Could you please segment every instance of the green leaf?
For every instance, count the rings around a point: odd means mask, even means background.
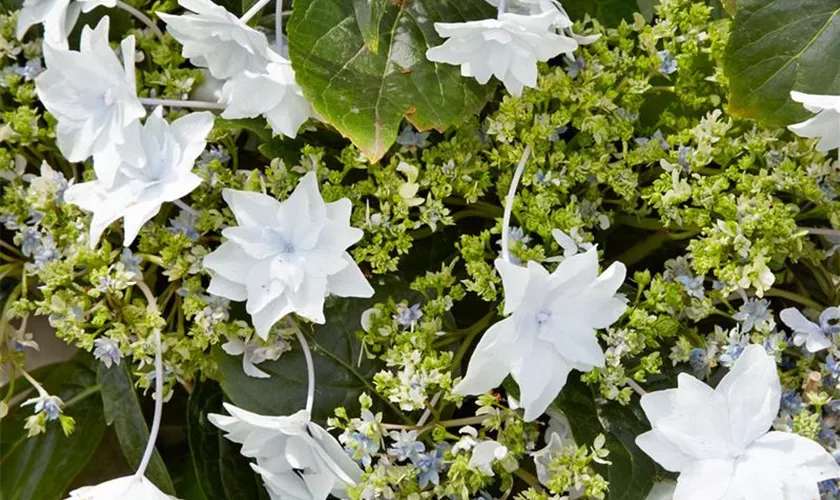
[[[373,54],[378,54],[381,21],[387,7],[389,0],[353,0],[353,4],[356,18],[360,32],[367,48]]]
[[[563,6],[573,21],[581,21],[588,15],[598,20],[607,26],[618,26],[622,20],[633,23],[633,14],[640,11],[640,5],[652,3],[648,0],[605,0],[574,0],[563,2]]]
[[[289,24],[290,56],[299,86],[320,116],[346,136],[373,161],[380,159],[395,141],[404,116],[420,130],[443,130],[462,121],[470,114],[479,110],[493,92],[495,85],[481,85],[472,78],[461,78],[459,66],[431,63],[425,57],[426,49],[444,43],[433,28],[434,22],[453,22],[494,17],[494,9],[485,0],[413,0],[387,3],[378,27],[372,17],[368,21],[356,19],[357,3],[346,0],[297,0]],[[367,31],[379,29],[378,52],[371,51],[359,24],[367,25]]]
[[[821,94],[840,94],[840,0],[738,0],[736,13],[725,54],[724,69],[730,83],[729,113],[773,124],[784,125],[805,119],[811,115],[801,105],[791,100],[789,94],[792,90]]]
[[[332,415],[335,408],[343,406],[350,411],[359,406],[358,397],[363,391],[376,398],[376,393],[371,381],[374,374],[381,369],[381,364],[360,356],[360,343],[355,336],[362,312],[389,295],[399,301],[401,287],[385,287],[372,299],[329,298],[325,309],[326,325],[315,325],[315,336],[309,336],[308,340],[313,352],[316,382],[313,420],[323,422]],[[293,350],[282,355],[278,360],[259,364],[259,368],[272,376],[266,379],[253,378],[244,374],[242,367],[242,356],[231,356],[218,349],[214,349],[214,356],[218,365],[221,384],[225,393],[235,405],[257,413],[269,415],[288,415],[296,412],[304,407],[307,388],[307,372],[303,353],[295,341]],[[385,400],[380,400],[396,414],[401,415],[398,409]]]
[[[110,368],[99,362],[98,373],[98,381],[101,387],[101,396],[104,408],[105,420],[108,425],[113,425],[125,458],[132,469],[136,469],[139,465],[149,438],[149,430],[126,364],[114,365]],[[165,493],[175,495],[175,489],[161,457],[156,449],[146,471],[146,477]]]
[[[41,382],[48,392],[61,398],[67,405],[64,411],[78,422],[74,432],[68,437],[63,434],[58,422],[48,422],[46,433],[28,439],[21,431],[25,418],[32,414],[32,406],[11,408],[9,416],[0,421],[0,434],[17,436],[13,442],[4,441],[3,454],[0,460],[0,488],[3,500],[56,500],[64,498],[65,491],[75,476],[82,471],[99,445],[105,430],[105,425],[102,404],[97,394],[96,375],[91,356],[83,356],[55,366]],[[18,380],[21,385],[27,382]]]
[[[222,407],[223,393],[218,384],[210,380],[197,385],[190,396],[187,406],[187,427],[189,444],[196,475],[204,500],[253,499],[260,498],[263,493],[255,474],[248,464],[248,460],[239,453],[239,446],[225,439],[219,429],[209,422],[207,415],[211,413],[224,413]]]
[[[606,500],[644,500],[653,486],[658,472],[656,464],[635,445],[635,437],[649,429],[647,423],[630,408],[614,402],[596,405],[592,392],[577,376],[572,375],[553,405],[568,418],[574,438],[579,445],[591,444],[598,434],[604,434],[606,438],[605,447],[611,452],[607,458],[613,465],[607,466],[597,464],[596,468],[609,483],[609,491]]]

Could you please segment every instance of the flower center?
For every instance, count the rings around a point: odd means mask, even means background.
[[[552,315],[551,311],[543,309],[538,312],[535,317],[536,321],[538,327],[542,327],[547,324],[550,320]]]

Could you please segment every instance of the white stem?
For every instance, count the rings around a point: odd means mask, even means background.
[[[155,22],[139,10],[131,6],[120,0],[117,0],[116,7],[127,12],[139,20],[149,28],[159,39],[164,40],[164,33],[159,29]]]
[[[637,383],[633,380],[629,378],[627,378],[627,385],[631,387],[635,392],[641,396],[647,395],[647,391],[646,391]]]
[[[810,234],[829,236],[836,237],[840,236],[840,231],[832,229],[820,228],[804,227],[799,228],[804,229]]]
[[[498,14],[500,17],[500,15],[505,13],[506,0],[501,0],[499,1],[498,10]]]
[[[140,478],[143,477],[153,454],[157,437],[159,432],[162,414],[164,393],[163,392],[163,379],[162,346],[160,332],[156,328],[154,332],[155,340],[155,404],[152,424],[149,435],[149,439],[140,463],[134,477]],[[147,306],[150,311],[159,315],[159,310],[155,299],[151,291],[144,281],[139,281],[136,285],[144,295],[147,301]]]
[[[311,415],[313,409],[314,403],[315,380],[314,365],[310,348],[300,328],[295,323],[295,332],[303,350],[307,369],[308,386],[307,388],[306,411]]]
[[[173,202],[173,204],[180,208],[182,210],[194,216],[198,216],[198,212],[194,209],[179,199]]]
[[[138,99],[144,105],[155,106],[159,105],[173,107],[179,107],[200,109],[223,110],[227,107],[224,104],[215,102],[203,101],[179,100],[162,99],[142,97]]]
[[[522,156],[516,169],[506,198],[503,217],[502,234],[502,258],[506,261],[510,263],[509,243],[510,221],[517,188],[523,174],[526,163],[531,151],[530,144],[524,148]]]
[[[437,392],[433,397],[428,406],[415,425],[418,427],[422,427],[428,420],[431,415],[431,409],[436,405],[440,398],[443,392]]]
[[[276,0],[275,30],[276,34],[275,46],[278,54],[283,55],[283,31],[282,6],[283,0]]]
[[[243,23],[247,23],[249,21],[264,7],[271,1],[269,0],[258,0],[249,10],[240,17],[240,19]]]

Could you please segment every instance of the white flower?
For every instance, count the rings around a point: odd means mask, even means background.
[[[587,371],[595,367],[604,367],[604,354],[593,330],[608,327],[622,315],[627,306],[615,295],[625,278],[626,267],[617,261],[599,276],[597,251],[594,247],[588,251],[565,259],[551,275],[538,263],[530,261],[526,269],[497,258],[495,265],[502,277],[505,294],[505,313],[512,315],[490,327],[479,342],[470,361],[466,376],[454,389],[459,394],[481,394],[498,385],[510,373],[521,389],[520,404],[525,410],[525,420],[531,421],[540,416],[559,393],[572,369]]]
[[[551,478],[549,471],[549,465],[554,458],[562,454],[566,447],[561,436],[554,432],[549,433],[547,430],[547,443],[545,447],[532,453],[532,456],[534,460],[538,479],[542,485],[546,485]]]
[[[829,307],[822,312],[819,319],[820,324],[818,325],[810,321],[796,308],[787,308],[781,311],[780,315],[781,319],[794,333],[794,344],[801,347],[804,344],[807,351],[813,353],[829,348],[833,345],[832,336],[839,330],[836,326],[831,324],[831,322],[840,318],[840,308],[834,307]]]
[[[85,26],[82,31],[79,51],[61,50],[44,43],[44,53],[47,69],[34,80],[38,96],[46,108],[57,119],[56,136],[59,148],[64,156],[71,162],[83,161],[93,154],[103,151],[111,144],[120,144],[124,142],[124,130],[127,126],[145,116],[146,112],[136,96],[134,69],[135,42],[132,35],[124,39],[120,49],[125,58],[123,67],[108,44],[109,19],[106,15],[93,30]]]
[[[840,476],[840,468],[831,455],[816,442],[794,434],[776,431],[768,432],[779,411],[781,388],[775,362],[759,344],[747,347],[732,369],[714,389],[684,372],[679,375],[678,388],[648,393],[641,398],[641,405],[653,429],[635,438],[638,446],[668,471],[680,473],[674,499],[733,500],[768,498],[783,500],[819,499],[818,482]]]
[[[46,44],[58,48],[67,48],[67,36],[73,28],[80,14],[80,5],[69,0],[25,0],[20,11],[16,28],[16,37],[21,41],[26,33],[33,25],[43,23],[44,29],[44,40]]]
[[[234,356],[243,355],[242,365],[244,373],[250,377],[261,378],[270,378],[270,375],[256,367],[256,365],[266,361],[273,361],[279,359],[282,354],[292,349],[286,342],[279,338],[273,345],[264,346],[257,343],[252,339],[246,343],[240,339],[232,338],[222,345],[222,349],[228,354]]]
[[[159,17],[167,24],[167,31],[183,45],[182,55],[188,58],[195,66],[207,68],[214,77],[221,79],[227,79],[246,72],[262,72],[268,62],[269,45],[265,35],[252,28],[222,7],[208,0],[179,0],[179,4],[192,12],[180,16],[158,13]]]
[[[556,13],[546,12],[538,15],[501,14],[498,18],[456,23],[434,23],[435,29],[441,37],[448,38],[442,45],[428,49],[425,55],[429,61],[461,65],[461,74],[466,77],[473,77],[484,85],[493,74],[501,81],[512,95],[520,96],[524,86],[537,87],[537,62],[547,60],[561,53],[573,52],[579,44],[573,39],[557,33],[552,30],[556,17]]]
[[[290,62],[274,54],[273,59],[262,72],[254,72],[246,71],[226,82],[222,89],[222,100],[227,106],[221,116],[231,119],[253,117],[263,114],[275,133],[295,138],[301,125],[311,116],[311,107],[296,82],[295,75]]]
[[[124,143],[95,157],[94,167],[98,175],[103,176],[115,168],[113,186],[99,180],[79,184],[69,187],[65,194],[65,201],[93,213],[89,240],[91,247],[95,247],[105,229],[112,223],[120,218],[124,218],[124,246],[130,245],[146,222],[156,215],[164,202],[171,202],[187,195],[201,183],[202,179],[191,172],[195,160],[206,146],[206,137],[213,125],[213,115],[208,112],[192,113],[176,120],[170,124],[162,118],[162,108],[158,107],[141,127],[138,122],[126,129],[126,139]]]
[[[478,470],[491,477],[495,475],[492,469],[492,464],[496,461],[504,459],[507,455],[508,449],[503,445],[495,441],[489,440],[481,442],[474,446],[469,463],[469,467]]]
[[[257,463],[252,466],[262,477],[272,499],[323,500],[330,494],[345,498],[345,487],[357,484],[361,478],[361,470],[345,452],[339,443],[325,430],[311,421],[308,412],[302,410],[290,416],[264,416],[252,413],[228,404],[223,405],[231,416],[212,414],[207,417],[212,423],[227,433],[226,437],[231,441],[242,444],[241,454],[250,458],[255,458]]]
[[[94,486],[87,486],[71,491],[67,500],[112,500],[116,499],[125,500],[178,500],[174,497],[166,494],[161,491],[150,481],[143,476],[131,475],[107,481]]]
[[[811,118],[803,122],[791,125],[788,128],[799,136],[820,139],[816,147],[818,151],[828,151],[840,147],[840,96],[834,95],[825,95],[809,94],[793,91],[789,94],[793,100],[802,104],[807,110],[817,114]]]
[[[295,313],[319,324],[325,323],[323,308],[325,296],[329,294],[345,297],[371,297],[374,291],[346,249],[361,239],[363,232],[350,226],[351,203],[347,198],[326,204],[319,192],[314,171],[304,176],[290,197],[282,202],[264,194],[226,189],[222,193],[240,225],[224,229],[222,233],[228,240],[204,259],[205,267],[214,272],[207,292],[236,301],[247,300],[246,308],[260,337],[265,339],[274,323],[288,314]]]
[[[552,13],[555,17],[554,26],[558,28],[570,28],[573,24],[568,15],[562,8],[561,4],[555,0],[506,0],[506,12],[523,15],[539,15],[548,12]],[[501,0],[487,0],[488,3],[498,8]]]

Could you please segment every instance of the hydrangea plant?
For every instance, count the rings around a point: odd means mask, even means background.
[[[831,75],[834,4],[817,0],[810,15],[794,0],[614,2],[603,0],[299,0],[288,2],[24,0],[4,3],[0,21],[0,376],[0,496],[23,499],[433,499],[840,499],[840,165],[837,158],[840,87]]]

